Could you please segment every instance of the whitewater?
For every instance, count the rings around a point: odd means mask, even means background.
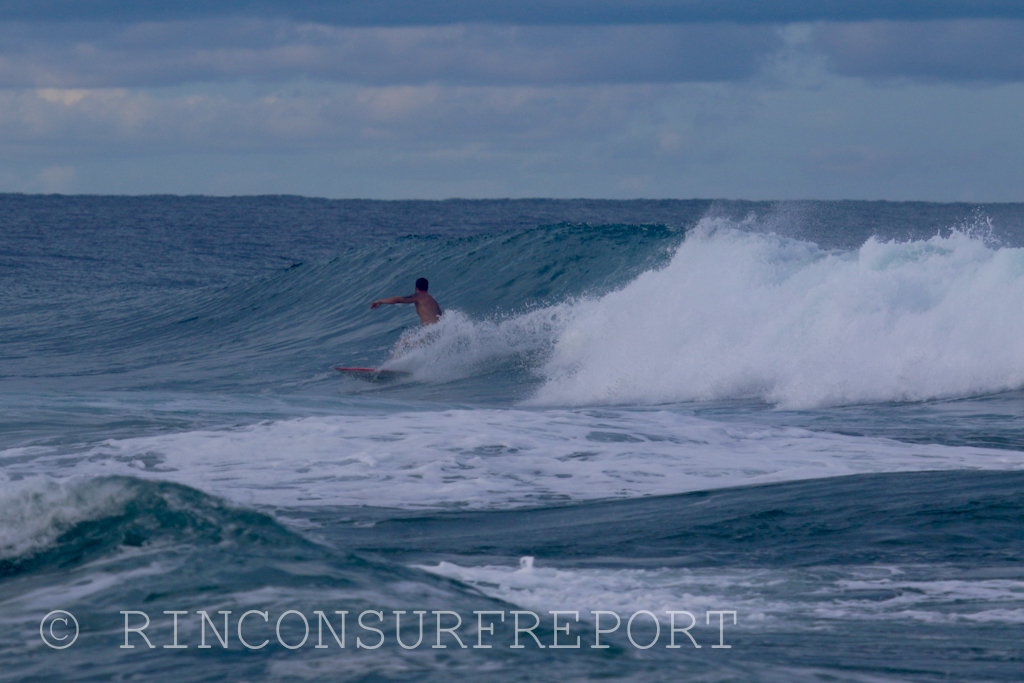
[[[99,680],[117,676],[309,680],[345,669],[344,680],[441,680],[484,668],[497,680],[629,680],[872,681],[1017,680],[1024,609],[1024,502],[1024,206],[836,202],[832,203],[522,201],[366,202],[292,198],[44,197],[0,196],[2,288],[0,329],[0,656],[11,679]],[[574,610],[592,638],[595,611],[650,612],[663,630],[673,609],[701,617],[692,633],[707,649],[636,648],[623,631],[609,636],[612,650],[404,649],[246,649],[240,642],[199,650],[200,622],[181,623],[188,651],[123,649],[124,610],[303,613],[315,621],[314,610],[383,611],[394,644],[394,611],[433,610],[463,614],[465,640],[476,642],[474,610],[531,610],[546,617],[536,633],[548,644],[556,637],[549,611]],[[371,300],[407,292],[422,275],[446,312],[438,325],[420,328],[410,307],[368,308]],[[72,612],[84,626],[63,667],[40,639],[40,618],[55,608]],[[371,366],[408,372],[394,383],[368,383],[339,375],[333,365]],[[709,648],[721,634],[704,614],[733,610],[729,650]],[[634,626],[649,641],[656,628],[650,621]],[[154,621],[153,634],[169,637],[168,623]]]

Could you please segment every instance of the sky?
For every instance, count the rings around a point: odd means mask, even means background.
[[[0,0],[0,192],[120,194],[290,194],[342,198],[554,197],[1024,201],[1024,0],[374,0],[222,0]]]

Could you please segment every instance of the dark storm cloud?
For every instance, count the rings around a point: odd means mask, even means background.
[[[815,21],[922,20],[962,18],[1024,18],[1024,4],[1018,0],[905,0],[898,2],[883,0],[381,0],[295,0],[288,2],[269,0],[239,0],[220,2],[197,0],[0,0],[0,20],[57,21],[159,21],[231,16],[273,18],[357,26],[435,25],[458,23],[499,23],[525,25],[564,24],[632,24],[701,22],[780,23]]]
[[[161,22],[127,25],[98,24],[55,27],[54,31],[34,25],[0,25],[0,87],[92,87],[167,86],[195,82],[224,82],[228,81],[281,82],[300,77],[314,80],[368,84],[439,83],[472,85],[563,84],[723,81],[745,79],[757,71],[763,57],[783,46],[775,27],[726,24],[694,25],[551,27],[520,27],[485,25],[424,27],[342,27],[250,19],[216,19],[192,22]]]
[[[466,85],[574,85],[604,83],[734,82],[749,79],[787,51],[778,25],[721,23],[699,24],[556,26],[509,26],[489,24],[389,27],[356,27],[251,18],[214,18],[201,20],[128,23],[95,22],[57,23],[0,22],[0,87],[143,87],[232,82],[282,83],[296,79],[373,85],[435,83]],[[878,80],[985,81],[1024,81],[1024,20],[963,19],[938,21],[816,22],[788,54],[821,58],[834,74]]]
[[[784,52],[780,28],[796,21],[813,27],[804,53],[823,58],[830,69],[839,75],[881,79],[899,78],[962,81],[1007,81],[1024,79],[1024,0],[909,0],[904,2],[817,0],[701,0],[493,0],[489,2],[384,0],[376,2],[328,0],[195,2],[100,0],[0,0],[0,87],[144,87],[239,81],[278,83],[296,79],[365,84],[562,85],[602,83],[726,82],[748,79]]]
[[[815,26],[811,43],[814,49],[826,56],[832,69],[840,75],[880,79],[904,78],[922,80],[953,81],[1024,81],[1024,20],[960,20],[959,21],[836,23]]]

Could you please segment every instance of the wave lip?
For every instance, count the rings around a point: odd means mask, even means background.
[[[739,398],[757,398],[785,408],[802,409],[861,403],[923,400],[994,393],[1024,387],[1024,308],[1024,249],[994,247],[983,238],[963,231],[907,243],[869,239],[856,251],[826,251],[809,242],[741,230],[722,220],[706,220],[682,242],[668,266],[646,272],[620,289],[598,299],[579,302],[554,342],[552,354],[541,370],[546,381],[529,403],[536,405],[648,404]]]
[[[31,477],[18,481],[0,480],[0,563],[22,557],[27,557],[51,547],[59,537],[82,522],[123,513],[125,507],[133,497],[133,492],[116,480],[101,481],[87,487],[77,483],[67,483],[41,477]]]

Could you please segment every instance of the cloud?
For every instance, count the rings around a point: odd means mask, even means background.
[[[57,165],[47,167],[37,175],[36,184],[41,191],[49,193],[64,191],[72,187],[76,177],[75,167],[69,165]]]
[[[216,94],[161,97],[124,89],[52,89],[0,91],[0,151],[15,153],[17,148],[60,150],[67,153],[164,154],[185,151],[218,153],[285,152],[349,148],[388,149],[400,154],[450,156],[454,150],[472,148],[485,155],[488,149],[507,145],[540,153],[554,140],[565,137],[602,138],[622,126],[625,115],[655,101],[666,86],[608,86],[555,89],[540,87],[448,87],[424,85],[371,87],[339,86],[324,92],[295,93],[289,87],[279,93],[251,99],[235,99]]]
[[[5,0],[0,5],[0,20],[63,22],[68,21],[108,21],[127,22],[181,20],[216,17],[253,17],[354,26],[441,25],[463,23],[486,23],[528,25],[648,24],[724,22],[755,23],[780,23],[814,21],[923,20],[959,18],[1024,18],[1024,8],[1018,0],[786,0],[578,0],[374,0],[292,0],[288,2],[269,0],[230,0],[223,2],[194,0]]]
[[[1020,199],[1022,58],[1024,3],[976,2],[704,2],[420,3],[189,4],[115,3],[87,0],[72,4],[0,0],[0,17],[21,13],[32,20],[0,22],[0,189],[102,192],[291,192],[329,196],[422,197],[467,196],[722,196],[760,198]],[[330,19],[331,10],[366,13],[365,21]]]
[[[279,192],[338,197],[559,196],[652,197],[843,198],[1019,200],[1019,163],[1024,147],[1017,105],[1024,94],[1024,83],[981,88],[939,83],[879,89],[859,79],[832,79],[813,89],[783,89],[717,84],[682,84],[474,87],[437,85],[284,87],[252,98],[211,93],[154,94],[122,89],[0,91],[0,157],[21,182],[0,175],[0,190],[32,190],[67,182],[66,191],[136,193],[166,192],[240,194]]]
[[[438,83],[448,85],[576,85],[598,83],[738,82],[772,70],[764,68],[788,53],[823,62],[834,74],[878,80],[1024,81],[1024,20],[969,19],[941,21],[822,22],[784,26],[723,23],[662,25],[583,26],[502,26],[481,24],[407,27],[348,27],[277,20],[231,18],[127,24],[95,23],[49,25],[0,22],[0,87],[59,88],[163,87],[207,83],[252,83],[277,84],[299,80],[377,85]],[[801,41],[786,40],[800,26]]]
[[[917,79],[955,81],[1024,81],[1024,21],[959,20],[955,21],[912,22],[827,23],[815,26],[810,41],[811,48],[824,56],[832,69],[840,75],[879,79]]]
[[[282,82],[298,78],[322,81],[371,84],[428,83],[495,85],[721,81],[747,78],[757,71],[761,59],[783,45],[775,27],[727,24],[561,27],[523,27],[480,25],[388,28],[357,28],[248,19],[120,25],[100,24],[58,28],[7,24],[0,27],[0,87],[48,87],[71,88],[170,86],[200,82]]]

